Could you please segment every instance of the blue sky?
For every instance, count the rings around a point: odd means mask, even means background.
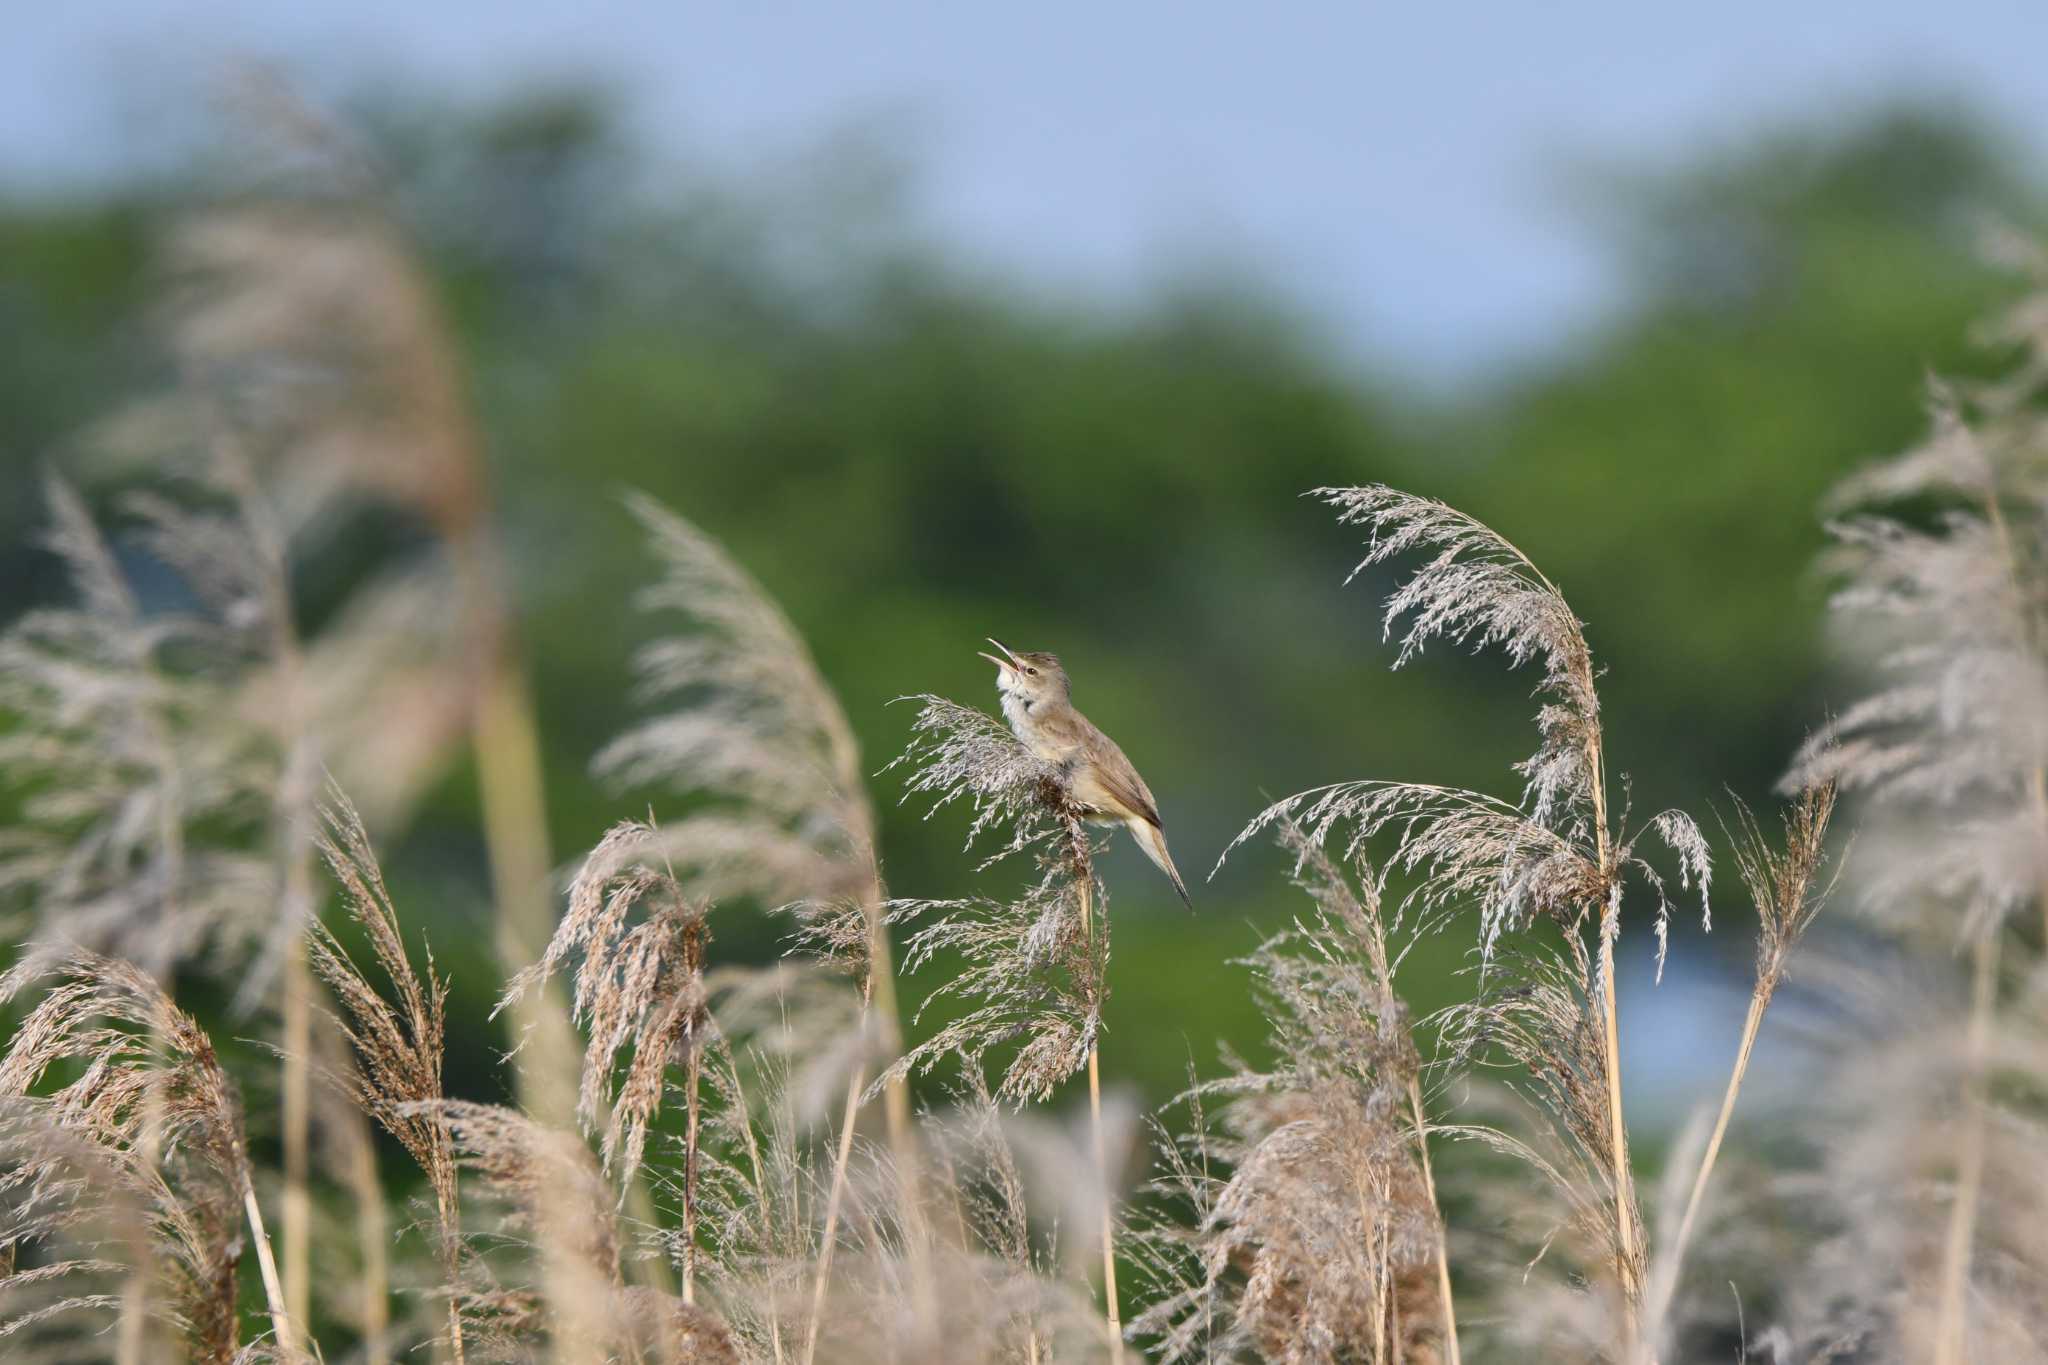
[[[1740,139],[1744,131],[1789,115],[1845,115],[1892,92],[1963,96],[2042,149],[2048,122],[2048,6],[2039,1],[1733,0],[1684,7],[1603,0],[1477,5],[1093,3],[1047,0],[1028,5],[896,0],[833,4],[762,0],[632,4],[601,0],[213,0],[95,0],[17,7],[0,48],[0,174],[15,182],[85,181],[156,153],[208,72],[236,54],[282,59],[338,87],[357,77],[410,80],[443,91],[483,93],[526,79],[588,75],[622,82],[639,128],[653,140],[736,169],[783,164],[836,128],[882,128],[915,165],[920,220],[966,256],[1050,287],[1125,294],[1212,257],[1233,260],[1288,293],[1370,357],[1421,374],[1449,378],[1540,347],[1597,313],[1608,289],[1596,240],[1556,191],[1559,168],[1588,157],[1652,164]]]

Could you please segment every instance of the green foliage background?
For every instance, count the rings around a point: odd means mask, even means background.
[[[899,696],[926,690],[993,705],[983,635],[1064,655],[1082,707],[1125,745],[1158,793],[1179,864],[1196,881],[1265,797],[1345,777],[1392,776],[1515,789],[1508,765],[1529,748],[1530,680],[1444,651],[1390,674],[1371,585],[1341,586],[1357,548],[1303,490],[1379,479],[1444,498],[1501,528],[1565,588],[1604,664],[1612,763],[1632,774],[1637,808],[1704,807],[1730,790],[1756,803],[1829,698],[1813,559],[1819,494],[1844,470],[1915,436],[1925,371],[1991,367],[1967,334],[2007,287],[1973,252],[1975,218],[2037,221],[2037,171],[1997,135],[1949,109],[1899,108],[1777,134],[1674,165],[1584,177],[1567,187],[1622,271],[1626,295],[1609,318],[1478,384],[1421,395],[1330,343],[1310,299],[1277,300],[1236,280],[1186,277],[1135,306],[1037,296],[948,259],[900,208],[887,158],[842,148],[776,183],[724,183],[626,144],[601,97],[551,93],[480,111],[384,99],[359,109],[459,321],[485,425],[544,723],[556,853],[566,860],[639,805],[589,781],[587,758],[631,716],[626,658],[650,628],[629,605],[649,570],[613,491],[642,487],[723,538],[785,604],[839,690],[878,773],[907,733]],[[154,182],[71,203],[18,192],[0,210],[0,617],[58,591],[53,565],[34,548],[35,470],[86,423],[153,378],[151,235],[191,189]],[[1158,1101],[1223,1041],[1256,1055],[1260,1027],[1233,959],[1294,909],[1270,853],[1237,858],[1182,911],[1153,871],[1122,844],[1107,868],[1117,929],[1105,1072]],[[502,973],[489,957],[471,772],[452,770],[391,857],[403,904],[456,981],[451,1092],[494,1097],[503,1085],[485,1012]],[[924,822],[879,774],[887,876],[903,894],[953,896],[975,885],[955,811]],[[300,569],[314,619],[372,564],[415,543],[415,528],[369,520]],[[1406,988],[1421,1009],[1446,998],[1459,947],[1443,942],[1414,962]],[[1750,948],[1731,893],[1712,940],[1680,951],[1744,969]],[[772,952],[778,928],[738,915],[724,929],[724,951]]]

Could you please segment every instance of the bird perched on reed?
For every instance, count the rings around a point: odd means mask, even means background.
[[[1060,768],[1072,799],[1090,823],[1123,824],[1149,859],[1168,876],[1184,903],[1193,908],[1185,886],[1169,854],[1155,800],[1145,782],[1119,746],[1071,705],[1071,683],[1057,656],[1046,652],[1018,652],[992,638],[988,640],[1005,657],[979,652],[998,668],[997,685],[1005,718],[1018,739],[1037,758]]]

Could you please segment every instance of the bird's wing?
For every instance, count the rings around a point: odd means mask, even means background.
[[[1156,828],[1162,824],[1153,796],[1132,763],[1116,745],[1105,737],[1101,741],[1104,747],[1097,755],[1093,766],[1095,778],[1111,798],[1126,811]]]

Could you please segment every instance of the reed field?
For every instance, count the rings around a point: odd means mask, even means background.
[[[887,592],[850,599],[863,676],[885,676],[899,701],[860,723],[801,627],[706,514],[602,479],[563,479],[549,516],[604,523],[640,586],[580,607],[636,641],[578,730],[588,774],[550,772],[535,675],[596,666],[532,647],[521,578],[574,572],[509,524],[493,475],[491,403],[521,413],[517,386],[477,383],[444,279],[413,239],[402,171],[269,84],[243,92],[257,127],[231,189],[150,221],[149,382],[105,401],[41,468],[32,531],[49,592],[0,633],[0,926],[0,1360],[13,1361],[883,1365],[1136,1363],[2048,1362],[2048,254],[2028,233],[1979,225],[1971,241],[2000,279],[1965,365],[1870,400],[1921,408],[1919,440],[1834,482],[1821,505],[1753,509],[1776,523],[1819,516],[1827,548],[1784,595],[1820,585],[1832,684],[1763,798],[1715,783],[1638,805],[1630,774],[1664,760],[1627,711],[1633,675],[1599,648],[1683,658],[1731,590],[1646,531],[1583,600],[1537,550],[1562,524],[1616,521],[1595,490],[1560,488],[1473,517],[1423,477],[1400,487],[1289,465],[1318,587],[1306,596],[1217,547],[1213,612],[1172,626],[1225,639],[1270,611],[1335,689],[1387,687],[1430,698],[1527,756],[1497,769],[1297,734],[1336,781],[1292,794],[1248,784],[1225,841],[1181,829],[1165,782],[1247,742],[1203,724],[1125,741],[1155,781],[1194,906],[1167,925],[1240,921],[1249,878],[1286,907],[1223,965],[1229,1002],[1107,1026],[1119,980],[1147,969],[1119,914],[1168,887],[1004,721],[992,688],[905,674]],[[1637,1003],[1732,936],[1755,942],[1745,995],[1714,997],[1730,1047],[1650,1152],[1631,1130]],[[481,854],[469,883],[390,875],[385,853],[423,813]],[[1115,1078],[1140,1029],[1186,1040],[1186,1075],[1160,1105]],[[403,547],[370,572],[301,578],[363,509]],[[935,886],[895,873],[889,821],[906,813],[958,852]],[[586,848],[554,846],[564,781],[596,784],[606,827]],[[947,547],[983,509],[968,485],[892,536]],[[1104,475],[1100,497],[1171,525],[1173,498]],[[1697,752],[1754,752],[1756,735],[1714,733],[1703,711]],[[1630,610],[1635,588],[1677,581],[1678,611]],[[436,899],[486,907],[462,942]],[[1086,705],[1086,646],[1019,640],[1063,652]],[[963,658],[1006,624],[963,623]],[[1228,1013],[1256,1021],[1256,1043],[1217,1032]],[[1192,552],[1147,572],[1206,573]]]

